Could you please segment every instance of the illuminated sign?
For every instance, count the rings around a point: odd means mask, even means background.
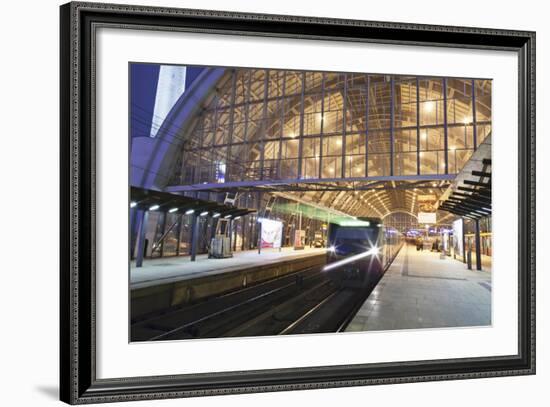
[[[418,223],[423,224],[434,224],[437,222],[436,219],[436,213],[434,212],[419,212],[418,215]]]

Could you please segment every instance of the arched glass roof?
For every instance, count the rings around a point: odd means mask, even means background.
[[[266,69],[228,68],[219,74],[215,83],[200,101],[182,98],[183,102],[201,104],[186,120],[178,125],[178,144],[172,148],[170,170],[165,187],[170,191],[265,191],[313,202],[357,216],[383,216],[395,211],[418,212],[418,194],[441,194],[491,131],[491,80],[370,74],[318,72]]]

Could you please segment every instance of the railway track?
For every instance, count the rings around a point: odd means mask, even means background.
[[[328,282],[326,276],[322,274],[320,267],[312,267],[233,292],[199,303],[190,306],[168,309],[150,316],[146,319],[136,321],[132,321],[131,336],[133,341],[154,340],[169,340],[178,339],[216,337],[223,336],[226,332],[252,318],[279,304],[290,300],[306,292],[313,287],[317,287],[321,283],[325,284]]]
[[[175,340],[180,339],[253,336],[336,332],[343,331],[376,285],[378,281],[373,282],[372,286],[362,289],[345,287],[330,279],[321,267],[312,267],[214,298],[194,305],[166,310],[141,321],[132,321],[132,341]]]

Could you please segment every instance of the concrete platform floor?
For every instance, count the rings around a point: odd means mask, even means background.
[[[414,246],[405,245],[376,287],[348,326],[346,331],[364,331],[431,328],[475,326],[491,325],[491,273],[486,269],[482,271],[468,270],[465,264],[451,258],[440,259],[439,253],[427,251],[417,251]]]
[[[235,252],[231,258],[217,259],[213,258],[209,259],[207,254],[197,256],[195,262],[191,262],[189,256],[170,257],[144,260],[143,267],[135,268],[135,261],[131,261],[130,278],[130,288],[142,288],[147,286],[186,280],[208,275],[212,275],[262,264],[263,265],[310,256],[326,253],[326,248],[311,248],[307,247],[302,250],[296,250],[292,248],[272,249],[263,249],[260,255],[256,250]]]

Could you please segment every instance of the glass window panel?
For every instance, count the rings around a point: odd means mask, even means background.
[[[420,125],[432,125],[443,124],[444,120],[443,111],[443,100],[430,100],[426,101],[423,101],[419,103],[420,109]]]
[[[391,113],[390,109],[391,89],[390,82],[384,77],[371,77],[371,82],[369,92],[368,126],[369,129],[386,129],[390,128],[390,123]]]
[[[326,74],[325,72],[325,88],[328,89],[340,88],[343,87],[346,75],[347,74],[331,72],[327,72]]]
[[[465,125],[464,128],[466,140],[466,147],[469,148],[473,149],[474,147],[473,128],[473,126],[471,125]],[[478,141],[478,146],[479,144],[479,139]]]
[[[323,73],[321,72],[307,72],[305,73],[306,79],[306,93],[313,92],[317,92],[321,86],[322,84]]]
[[[403,103],[395,105],[394,121],[394,127],[396,128],[416,126],[417,122],[417,106],[415,101],[410,103]]]
[[[264,99],[265,82],[266,70],[252,70],[252,77],[250,93],[250,100],[260,100]]]
[[[314,112],[305,114],[304,115],[304,135],[313,135],[320,134],[321,130],[322,114]]]
[[[287,159],[290,158],[297,158],[298,156],[299,141],[297,140],[284,140],[283,143],[282,157]]]
[[[325,112],[323,119],[323,133],[326,134],[337,133],[341,133],[343,128],[343,114],[342,110],[335,111]]]
[[[471,123],[473,120],[472,99],[464,97],[457,97],[459,98],[448,99],[447,118],[448,124],[461,123]]]
[[[289,96],[299,94],[301,93],[302,79],[302,72],[286,71],[285,96]]]
[[[416,151],[414,152],[402,152],[395,154],[394,159],[394,175],[413,175],[417,174],[417,155]]]
[[[410,129],[406,130],[394,130],[394,151],[399,152],[416,151],[417,145],[417,133],[416,129]]]
[[[388,131],[378,131],[374,132],[370,132],[367,137],[368,143],[369,154],[374,153],[389,153],[391,150],[390,141],[391,143],[390,132]]]
[[[365,155],[346,155],[346,177],[363,177],[365,174]]]
[[[365,134],[347,134],[346,137],[346,155],[355,155],[360,154],[365,155],[365,150],[366,138]]]
[[[434,128],[428,128],[420,129],[420,151],[432,150],[444,149],[444,131],[443,127],[438,127]]]
[[[328,157],[323,156],[322,163],[322,178],[341,178],[341,165],[342,163],[340,155],[336,157],[332,156],[326,156]]]
[[[279,141],[274,141],[276,142],[266,142],[264,146],[264,159],[277,159],[279,155]]]
[[[271,98],[275,97],[282,96],[283,92],[284,71],[278,70],[269,70],[269,86],[268,97]]]
[[[236,99],[236,103],[242,103],[248,101],[248,85],[249,81],[250,71],[246,69],[241,70],[237,70],[236,91],[235,97]]]
[[[420,101],[435,101],[443,99],[443,94],[442,90],[443,88],[442,79],[438,78],[434,78],[430,79],[423,79],[419,80],[419,97]]]
[[[450,150],[454,148],[455,149],[460,149],[466,147],[466,135],[465,126],[452,126],[448,128],[448,145]]]
[[[312,138],[303,138],[302,155],[304,157],[318,157],[320,154],[320,139],[319,137],[316,137]]]
[[[263,109],[264,105],[261,101],[256,103],[249,103],[248,106],[248,120],[252,120],[253,121],[262,119],[263,115]]]
[[[323,156],[341,156],[342,152],[342,136],[331,136],[329,137],[323,137]]]
[[[180,255],[188,255],[190,252],[190,245],[192,230],[192,215],[182,215],[182,224],[180,234],[180,249],[179,251]]]
[[[304,158],[302,161],[302,178],[319,178],[318,172],[319,170],[319,158]]]
[[[167,218],[166,229],[167,233],[163,241],[163,256],[175,256],[176,254],[178,237],[177,232],[178,227],[176,222],[179,222],[179,215],[167,213]]]
[[[438,152],[420,152],[420,174],[438,174],[438,164],[439,166],[438,157]]]
[[[266,130],[266,138],[271,139],[276,139],[280,138],[282,134],[281,131],[281,120],[279,119],[272,119],[267,122],[268,126]]]
[[[367,92],[365,87],[348,88],[348,103],[346,109],[346,132],[362,131],[366,131],[366,114]]]
[[[297,115],[289,115],[284,118],[284,131],[283,136],[292,138],[297,137],[300,135],[300,117]]]
[[[280,167],[281,179],[293,179],[297,177],[298,160],[296,159],[282,159],[281,162]]]
[[[369,177],[376,176],[390,176],[390,154],[369,154],[368,161],[368,173]]]

